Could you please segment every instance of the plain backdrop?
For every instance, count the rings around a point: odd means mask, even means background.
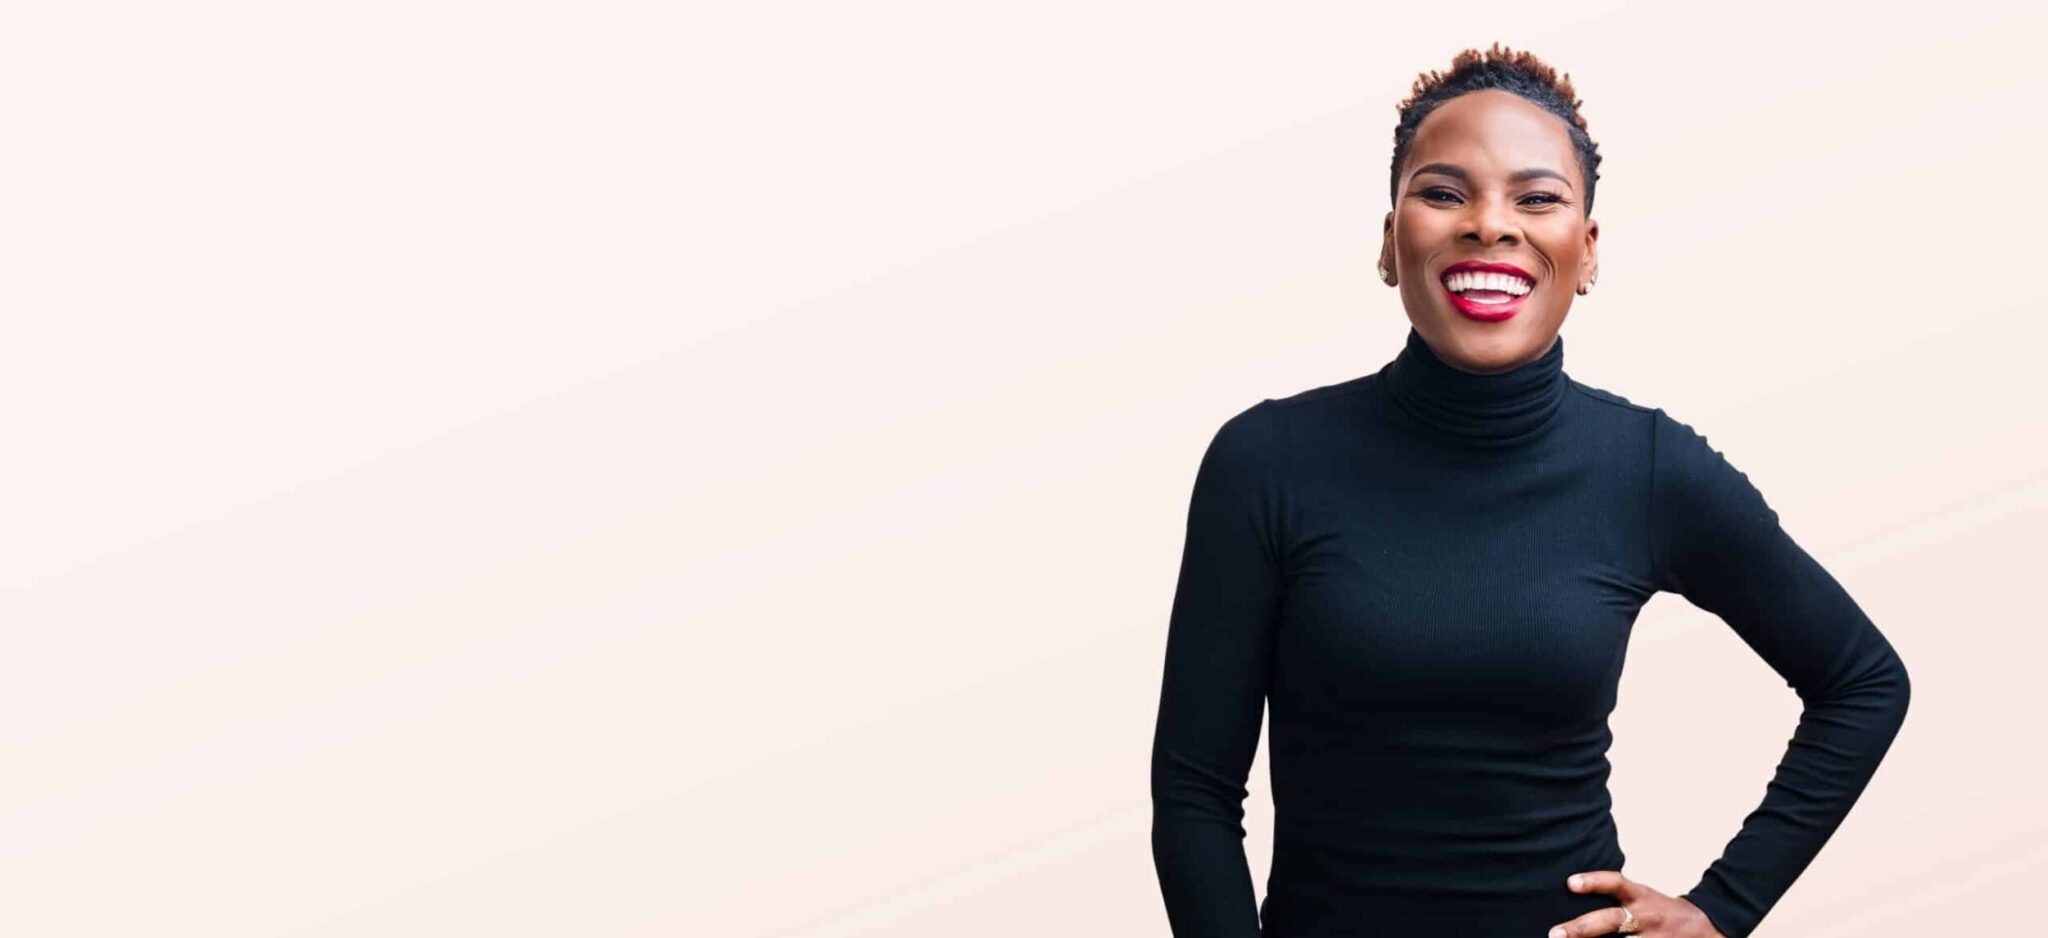
[[[1745,473],[1900,650],[1915,680],[1909,721],[1858,807],[1760,931],[1820,938],[2020,928],[2048,865],[2040,544],[2047,488],[2042,257],[2048,246],[2040,5],[1571,4],[785,3],[14,3],[0,20],[0,637],[0,933],[39,936],[1166,936],[1149,843],[1148,754],[1192,474],[1212,432],[1250,403],[1373,372],[1397,352],[1408,321],[1374,273],[1396,108],[1419,73],[1498,40],[1569,72],[1602,153],[1600,281],[1565,323],[1570,375],[1693,423]],[[1690,886],[1760,799],[1799,713],[1794,693],[1719,620],[1666,593],[1638,620],[1614,724],[1612,791],[1630,876],[1672,895]],[[1262,893],[1271,844],[1264,748],[1252,777],[1246,847]]]

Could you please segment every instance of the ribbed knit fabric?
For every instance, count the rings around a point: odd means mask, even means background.
[[[1446,365],[1411,328],[1401,353],[1374,374],[1253,405],[1222,424],[1196,470],[1169,630],[1151,766],[1153,860],[1176,938],[1393,938],[1432,933],[1528,938],[1615,899],[1566,889],[1571,872],[1625,868],[1608,792],[1609,723],[1633,621],[1654,592],[1674,592],[1720,617],[1796,690],[1805,708],[1759,806],[1686,894],[1728,938],[1746,938],[1832,836],[1884,757],[1908,709],[1908,674],[1891,645],[1831,575],[1792,540],[1756,488],[1697,432],[1661,411],[1573,381],[1563,370],[1564,340],[1513,371],[1481,376]],[[1267,709],[1275,835],[1265,900],[1256,902],[1241,826],[1249,772]]]

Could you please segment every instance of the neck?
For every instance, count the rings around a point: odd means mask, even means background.
[[[1538,357],[1508,370],[1489,374],[1462,371],[1440,358],[1411,325],[1402,351],[1381,370],[1379,379],[1392,403],[1429,431],[1470,447],[1491,448],[1516,445],[1535,439],[1552,425],[1570,384],[1563,370],[1564,341],[1561,335]]]

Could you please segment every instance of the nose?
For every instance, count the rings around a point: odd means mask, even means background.
[[[1504,199],[1489,196],[1474,200],[1459,221],[1458,236],[1460,240],[1472,240],[1485,245],[1500,243],[1514,244],[1522,240],[1516,217]]]

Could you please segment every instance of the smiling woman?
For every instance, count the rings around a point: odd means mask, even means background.
[[[1410,325],[1402,350],[1374,373],[1255,404],[1222,424],[1196,470],[1169,629],[1151,768],[1153,858],[1175,935],[1298,938],[1442,934],[1746,938],[1830,838],[1873,775],[1905,718],[1910,686],[1901,658],[1838,582],[1784,531],[1760,491],[1692,426],[1566,375],[1561,324],[1598,273],[1592,198],[1599,159],[1569,82],[1531,56],[1495,48],[1459,54],[1449,74],[1428,73],[1400,109],[1380,276],[1398,291]],[[1676,897],[1627,877],[1607,787],[1610,716],[1633,622],[1658,591],[1674,592],[1721,618],[1798,692],[1805,708],[1764,799],[1697,884]],[[1242,845],[1245,784],[1268,706],[1275,839],[1265,901],[1258,902]]]
[[[1505,370],[1538,357],[1558,333],[1575,295],[1587,293],[1597,276],[1598,223],[1590,217],[1600,158],[1569,81],[1526,53],[1502,52],[1497,46],[1491,52],[1462,54],[1448,76],[1433,72],[1419,79],[1395,132],[1392,190],[1394,209],[1385,217],[1381,261],[1382,279],[1399,289],[1417,333],[1468,371],[1484,373]],[[1495,272],[1501,277],[1452,278],[1470,269]]]

